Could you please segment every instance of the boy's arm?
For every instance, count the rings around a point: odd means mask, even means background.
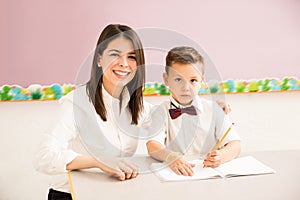
[[[241,150],[241,142],[238,140],[233,140],[235,141],[231,141],[227,143],[224,147],[220,149],[222,156],[222,163],[224,163],[231,160],[235,158],[240,154]]]
[[[205,158],[203,163],[205,167],[213,167],[213,168],[217,167],[222,164],[235,158],[240,154],[241,148],[241,144],[239,140],[233,140],[224,145],[224,147],[219,150],[211,151],[213,152],[208,153],[207,157]]]
[[[147,142],[147,149],[150,156],[157,160],[161,161],[165,161],[167,157],[172,151],[168,150],[169,149],[164,148],[164,146],[158,142],[153,140],[151,140]]]
[[[163,147],[160,143],[156,141],[151,140],[147,142],[147,147],[149,155],[155,159],[166,162],[169,166],[176,174],[181,175],[188,176],[192,176],[194,173],[192,169],[195,165],[184,160],[181,153],[177,152],[174,152]]]

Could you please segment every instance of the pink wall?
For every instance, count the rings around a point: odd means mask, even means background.
[[[296,0],[247,0],[243,1],[233,0],[216,1],[192,0],[188,1],[172,0],[163,1],[155,0],[150,1],[132,0],[119,2],[92,0],[88,1],[72,0],[55,1],[23,0],[14,1],[6,0],[1,0],[0,5],[1,41],[0,54],[0,86],[4,84],[18,84],[25,87],[34,83],[44,84],[59,83],[74,83],[83,62],[93,49],[100,31],[109,23],[125,23],[134,28],[155,27],[172,30],[191,38],[199,44],[206,52],[214,63],[218,71],[223,79],[249,79],[256,78],[293,76],[300,77],[300,2]],[[157,74],[148,70],[148,80],[152,80]],[[152,63],[150,55],[147,61]]]

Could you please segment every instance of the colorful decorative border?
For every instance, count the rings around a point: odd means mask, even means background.
[[[300,80],[296,78],[292,77],[290,78],[283,78],[282,80],[275,78],[267,78],[259,80],[227,80],[223,82],[215,81],[210,81],[202,85],[201,89],[199,90],[199,94],[222,94],[245,93],[265,92],[282,91],[300,91]],[[153,82],[155,83],[146,83],[145,89],[144,91],[144,95],[169,95],[170,93],[167,87],[163,83],[159,83]]]
[[[59,99],[63,96],[67,94],[76,88],[75,85],[69,84],[60,85],[58,84],[53,84],[49,86],[42,86],[37,84],[33,84],[26,88],[16,85],[8,86],[10,85],[3,85],[0,89],[0,101],[15,101],[36,100],[54,100]]]
[[[207,84],[203,84],[198,94],[222,94],[245,93],[265,92],[282,91],[300,91],[300,80],[291,76],[290,78],[283,78],[282,80],[275,78],[267,78],[259,80],[251,80],[247,81],[243,80],[228,80],[223,82],[215,81],[209,81]],[[65,84],[61,85],[57,84],[53,84],[49,86],[44,86],[33,84],[26,88],[16,85],[3,85],[0,89],[0,101],[17,101],[40,100],[56,100],[67,94],[76,88],[76,86],[72,84]],[[154,96],[169,95],[170,93],[168,88],[162,83],[152,82],[145,83],[144,96]]]

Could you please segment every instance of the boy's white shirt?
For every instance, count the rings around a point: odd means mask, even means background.
[[[119,100],[114,98],[103,88],[103,98],[107,113],[107,120],[105,123],[96,112],[92,103],[90,102],[86,93],[86,86],[84,85],[71,92],[59,100],[61,107],[61,112],[57,122],[53,129],[46,134],[40,149],[35,158],[36,169],[41,172],[53,175],[53,182],[51,185],[52,188],[62,191],[69,192],[69,187],[67,183],[66,168],[67,164],[80,155],[88,155],[93,150],[97,151],[97,150],[112,156],[125,156],[126,153],[134,155],[148,155],[146,147],[146,143],[148,139],[135,138],[120,130],[119,121],[131,124],[131,115],[127,106],[130,98],[127,88],[123,95],[122,106],[121,110],[122,116],[120,113]],[[144,109],[141,113],[137,127],[151,125],[151,111],[152,105],[144,101]],[[150,139],[163,143],[164,139],[164,133],[160,133]],[[94,143],[88,145],[88,150],[86,147],[89,142]],[[93,144],[97,145],[95,149]],[[87,137],[91,137],[89,141]],[[82,141],[86,141],[84,145]]]
[[[193,105],[197,111],[197,115],[191,115],[184,113],[175,119],[170,118],[169,110],[171,108],[171,101],[177,108],[189,107],[187,106],[182,106],[175,101],[173,97],[169,100],[161,104],[161,106],[164,110],[167,116],[168,116],[165,124],[166,138],[165,143],[166,147],[174,151],[178,151],[183,153],[187,155],[197,155],[204,156],[211,151],[217,142],[223,135],[232,123],[230,121],[228,117],[220,107],[213,101],[202,98],[196,96],[190,106]],[[223,146],[230,141],[237,140],[241,140],[235,129],[233,127],[221,145]]]

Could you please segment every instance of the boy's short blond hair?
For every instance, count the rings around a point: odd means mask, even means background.
[[[169,67],[176,63],[179,64],[199,64],[200,66],[200,70],[203,76],[204,72],[204,62],[203,57],[199,54],[197,50],[192,47],[186,46],[179,46],[181,47],[176,47],[170,50],[167,55],[166,58],[166,63],[165,70],[168,75],[169,71]]]

